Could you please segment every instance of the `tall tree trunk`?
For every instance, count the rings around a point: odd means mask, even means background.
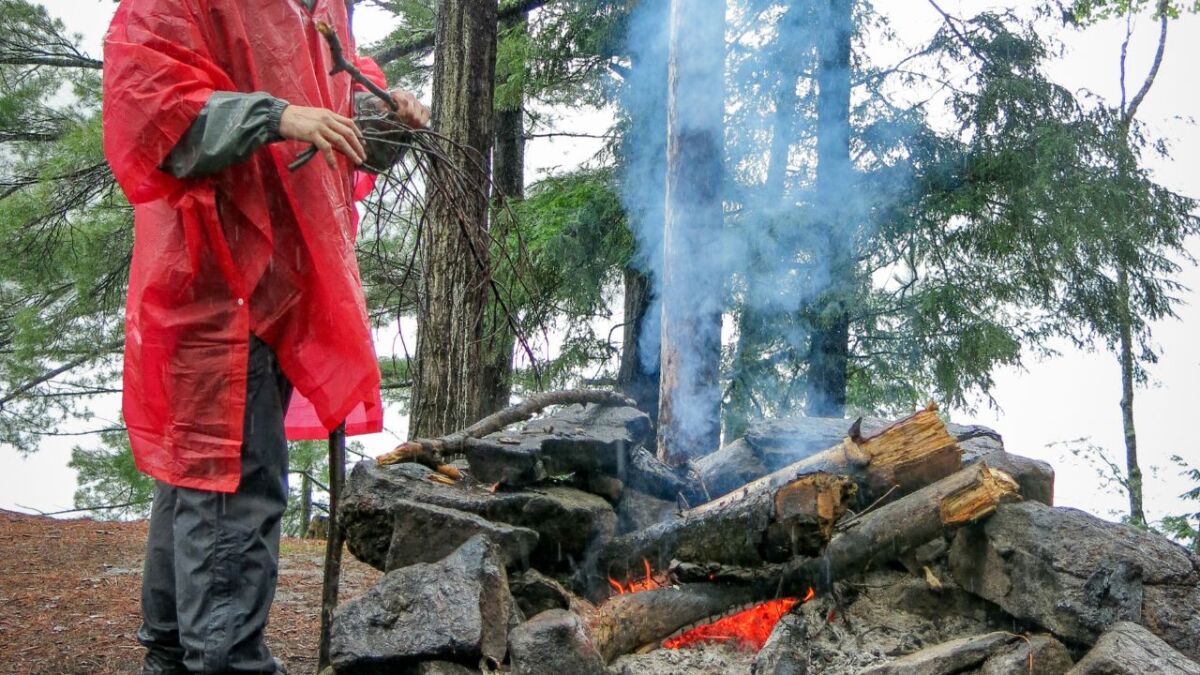
[[[657,425],[660,398],[661,304],[656,294],[662,266],[660,238],[664,230],[669,35],[658,27],[668,22],[670,0],[638,0],[637,14],[642,25],[655,27],[647,31],[635,24],[628,27],[626,42],[629,48],[630,70],[625,74],[621,100],[629,121],[629,129],[622,137],[619,151],[622,158],[621,190],[630,229],[639,235],[638,247],[642,258],[631,262],[624,274],[624,322],[622,358],[618,378],[618,388],[636,401]]]
[[[624,330],[621,361],[617,381],[617,389],[635,400],[639,409],[647,412],[651,417],[653,423],[657,423],[659,400],[659,383],[660,375],[657,356],[648,359],[642,348],[642,337],[648,323],[653,323],[648,313],[654,305],[652,284],[648,276],[632,268],[626,268],[624,272]]]
[[[1127,469],[1126,484],[1130,507],[1130,519],[1133,524],[1144,525],[1146,521],[1143,504],[1143,480],[1138,458],[1136,430],[1134,420],[1135,368],[1132,319],[1129,315],[1129,280],[1127,272],[1123,269],[1118,274],[1118,283],[1123,304],[1120,323],[1119,355],[1122,379],[1122,398],[1120,403],[1126,453],[1126,465]]]
[[[421,287],[422,308],[418,315],[417,361],[414,376],[410,438],[437,437],[464,427],[480,417],[482,406],[483,328],[487,302],[489,256],[486,234],[488,226],[488,175],[493,137],[494,81],[497,39],[497,3],[472,0],[442,0],[438,7],[433,80],[433,128],[464,147],[465,151],[447,150],[458,166],[472,175],[465,193],[453,193],[445,189],[433,190],[428,209],[430,228],[423,243]]]
[[[853,288],[854,263],[852,210],[846,207],[845,200],[853,175],[850,153],[850,59],[854,0],[823,0],[828,29],[818,37],[817,107],[818,112],[817,169],[815,201],[818,227],[823,228],[825,238],[814,259],[829,264],[829,287],[812,313],[806,401],[806,412],[809,416],[842,417],[845,411],[849,354],[849,303]]]
[[[312,481],[307,471],[302,476],[300,513],[299,534],[299,538],[303,539],[307,538],[310,521],[312,516],[311,512],[312,504]]]
[[[658,436],[659,456],[671,466],[716,450],[720,441],[720,403],[719,376],[724,278],[721,271],[707,264],[718,244],[723,221],[723,150],[725,1],[721,0],[672,0],[670,7],[670,35],[666,199],[666,214],[663,240],[661,382]]]
[[[1138,458],[1136,430],[1134,416],[1134,393],[1136,381],[1136,366],[1134,354],[1133,323],[1129,276],[1126,267],[1118,269],[1118,291],[1121,304],[1120,321],[1119,358],[1122,380],[1122,398],[1120,404],[1125,445],[1127,474],[1126,479],[1130,508],[1130,521],[1137,525],[1146,525],[1143,497],[1143,478]],[[1121,54],[1122,128],[1127,144],[1132,125],[1138,110],[1152,87],[1162,64],[1168,32],[1170,7],[1168,0],[1158,0],[1156,10],[1160,28],[1158,44],[1152,65],[1142,85],[1131,100],[1126,101],[1125,77],[1126,55],[1130,37],[1128,33]],[[1132,148],[1128,148],[1125,154],[1127,166],[1123,167],[1126,172],[1131,173],[1136,170],[1136,159]]]
[[[512,204],[524,198],[525,164],[525,143],[523,91],[515,91],[512,99],[497,107],[495,142],[492,152],[493,162],[493,201],[500,207]],[[488,323],[486,327],[485,360],[483,375],[482,414],[491,414],[511,404],[515,336],[500,308],[492,306],[488,312]],[[499,22],[501,35],[509,39],[521,38],[527,32],[527,15],[519,14]],[[517,226],[510,221],[512,213],[502,209],[493,220],[498,237],[504,228]],[[497,84],[510,84],[520,77],[521,73],[497,72]]]
[[[802,19],[799,4],[792,4],[780,21],[779,38],[779,78],[774,96],[775,115],[773,132],[768,152],[767,172],[760,199],[763,211],[770,212],[780,208],[785,199],[789,156],[796,136],[797,86],[808,45],[802,42]],[[761,416],[753,391],[754,375],[748,372],[763,346],[762,323],[770,318],[756,310],[752,299],[762,292],[754,272],[757,266],[753,261],[746,272],[746,297],[737,314],[737,343],[733,357],[723,416],[723,442],[727,443],[744,435],[751,421]]]

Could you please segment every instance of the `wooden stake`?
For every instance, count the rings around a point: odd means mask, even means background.
[[[338,511],[340,496],[345,483],[346,443],[345,426],[344,424],[329,435],[329,468],[330,472],[328,529],[323,578],[318,664],[318,671],[322,671],[330,665],[330,643],[332,620],[332,615],[338,603],[343,548],[343,535],[338,519]]]

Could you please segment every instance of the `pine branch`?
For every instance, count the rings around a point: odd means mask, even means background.
[[[435,42],[435,33],[427,32],[409,40],[386,48],[373,55],[373,58],[381,67],[401,58],[432,48]],[[503,21],[527,13],[548,4],[549,0],[521,0],[500,8],[498,14],[498,20]]]

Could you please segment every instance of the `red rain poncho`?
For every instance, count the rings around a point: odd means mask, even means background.
[[[351,166],[341,155],[335,171],[319,158],[293,174],[285,166],[306,148],[299,142],[274,143],[257,151],[251,159],[205,179],[179,180],[158,169],[215,91],[265,92],[294,104],[324,108],[352,116],[352,85],[348,75],[329,76],[332,65],[327,44],[316,28],[317,20],[333,25],[344,45],[352,46],[344,0],[318,0],[311,12],[296,0],[122,0],[106,39],[104,82],[104,151],[135,212],[135,239],[127,305],[123,412],[139,469],[172,485],[224,492],[236,491],[239,477],[250,334],[270,344],[295,391],[296,411],[289,415],[293,437],[312,437],[350,418],[349,432],[377,432],[382,426],[378,371],[354,249],[355,223]],[[365,69],[381,79],[377,66]]]

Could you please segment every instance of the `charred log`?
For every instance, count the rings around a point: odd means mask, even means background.
[[[797,555],[816,555],[833,534],[834,523],[845,514],[856,488],[850,479],[823,473],[802,475],[784,485],[760,484],[756,490],[745,493],[739,499],[713,502],[684,512],[681,516],[617,538],[608,548],[606,558],[613,569],[629,569],[647,559],[660,569],[672,560],[707,561],[749,566],[788,560]]]
[[[750,586],[731,586],[706,584],[688,584],[613,597],[595,610],[586,613],[585,618],[593,643],[606,662],[645,645],[658,642],[685,627],[721,614],[735,607],[755,601],[755,592]]]

